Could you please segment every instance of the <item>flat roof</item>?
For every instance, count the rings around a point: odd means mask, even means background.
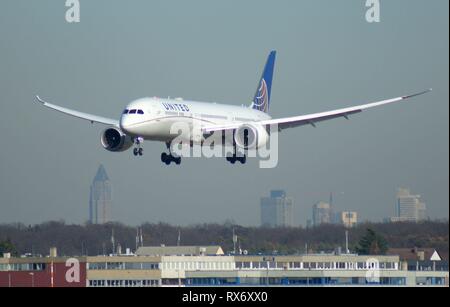
[[[139,247],[135,254],[138,256],[178,256],[182,255],[186,256],[191,255],[206,255],[210,256],[213,255],[217,256],[224,255],[223,249],[219,246],[150,246],[148,247]]]

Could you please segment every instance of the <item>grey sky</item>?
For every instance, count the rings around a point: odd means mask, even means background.
[[[404,186],[423,196],[432,218],[448,218],[449,152],[449,99],[448,0],[408,0],[382,1],[381,24],[369,24],[364,20],[365,8],[363,0],[249,1],[131,1],[81,0],[81,24],[66,24],[64,1],[43,1],[5,0],[0,5],[0,105],[2,139],[0,154],[0,223],[14,222],[37,223],[52,219],[64,219],[68,222],[80,223],[87,220],[89,187],[99,164],[104,163],[114,187],[113,217],[119,221],[132,224],[162,221],[179,224],[222,222],[229,218],[245,225],[257,225],[259,221],[259,198],[274,188],[282,188],[295,199],[296,221],[302,224],[310,217],[312,204],[327,197],[334,190],[337,209],[359,210],[363,219],[379,220],[393,214],[396,188]],[[276,169],[262,170],[255,159],[244,167],[233,167],[223,159],[185,159],[181,167],[166,167],[158,159],[165,146],[158,143],[145,143],[145,157],[136,160],[130,152],[115,154],[104,151],[98,138],[103,128],[47,110],[32,101],[36,93],[52,102],[78,110],[117,118],[127,101],[146,96],[168,96],[236,104],[249,104],[268,52],[273,49],[279,51],[272,97],[271,114],[275,117],[304,114],[394,97],[433,87],[434,93],[407,102],[370,111],[352,117],[351,121],[339,120],[321,124],[317,128],[303,127],[283,132],[280,138],[280,163]]]

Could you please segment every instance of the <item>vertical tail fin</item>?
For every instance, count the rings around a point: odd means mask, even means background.
[[[272,83],[276,57],[276,51],[272,51],[269,55],[261,78],[251,106],[251,108],[267,113],[268,113],[270,104],[271,92]]]

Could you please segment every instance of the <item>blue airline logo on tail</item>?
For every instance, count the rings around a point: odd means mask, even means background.
[[[272,51],[269,56],[266,63],[263,73],[252,103],[252,108],[263,112],[268,113],[270,105],[271,91],[274,70],[276,57],[276,51]]]
[[[268,93],[267,84],[264,78],[263,80],[262,78],[261,83],[259,89],[253,103],[253,108],[266,113],[268,112],[269,101],[268,97]]]

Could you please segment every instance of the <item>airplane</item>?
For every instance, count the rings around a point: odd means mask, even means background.
[[[119,120],[107,118],[77,111],[48,103],[36,95],[37,101],[46,107],[93,123],[103,124],[109,126],[101,133],[101,145],[110,152],[123,152],[134,146],[133,155],[142,157],[143,153],[142,144],[144,140],[164,142],[170,152],[161,154],[161,161],[169,166],[173,161],[178,166],[181,162],[181,157],[174,156],[170,149],[170,144],[177,135],[171,134],[171,127],[176,123],[187,123],[191,128],[195,125],[201,127],[200,134],[191,134],[190,139],[191,144],[202,144],[207,136],[213,133],[219,133],[232,132],[235,152],[232,156],[227,156],[227,161],[234,164],[238,161],[242,164],[246,164],[246,155],[236,155],[236,147],[248,149],[248,139],[254,140],[251,145],[255,150],[266,145],[271,137],[267,127],[275,124],[279,131],[300,126],[309,125],[315,127],[318,122],[339,118],[344,118],[348,120],[350,116],[371,108],[398,102],[428,93],[432,88],[419,93],[361,105],[306,115],[278,118],[273,118],[268,114],[271,100],[273,76],[276,58],[276,51],[272,51],[269,55],[250,106],[241,106],[183,100],[182,98],[170,99],[156,98],[144,98],[133,101],[127,105],[121,115]],[[244,138],[239,136],[245,134]]]

